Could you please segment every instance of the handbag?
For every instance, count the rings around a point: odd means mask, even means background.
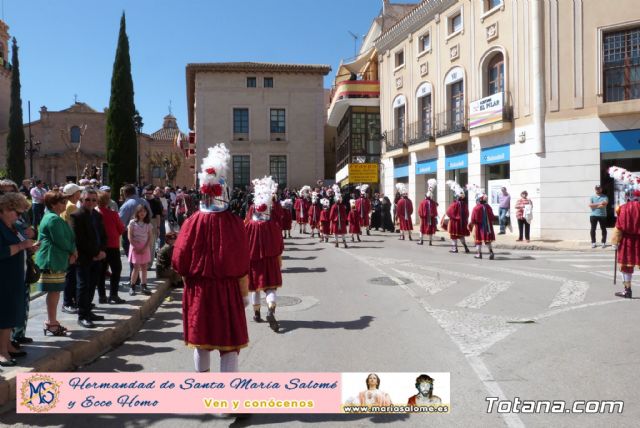
[[[28,284],[32,284],[38,282],[41,276],[41,271],[34,261],[31,256],[27,256],[26,263],[26,269],[25,282]]]

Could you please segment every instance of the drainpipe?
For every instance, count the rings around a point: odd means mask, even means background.
[[[544,43],[543,45],[544,29],[543,4],[542,0],[531,0],[531,37],[532,45],[531,54],[533,89],[532,99],[533,101],[533,116],[534,134],[533,138],[532,153],[541,154],[545,152],[545,119],[546,107],[544,63]]]

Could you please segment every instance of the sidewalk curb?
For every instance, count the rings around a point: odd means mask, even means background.
[[[164,279],[159,279],[156,291],[143,302],[141,306],[132,308],[131,313],[128,318],[118,320],[115,325],[98,330],[87,340],[80,340],[66,343],[63,347],[53,350],[45,357],[35,361],[30,367],[19,367],[9,372],[0,372],[0,415],[16,408],[16,381],[18,373],[43,372],[64,372],[73,370],[92,361],[111,349],[118,346],[139,331],[146,319],[153,315],[171,289],[169,281]]]

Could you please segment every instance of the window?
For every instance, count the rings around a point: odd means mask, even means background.
[[[462,129],[464,122],[464,88],[462,80],[456,82],[451,84],[449,88],[450,92],[450,117],[449,117],[452,129]]]
[[[285,109],[270,109],[270,133],[279,133],[283,134],[286,132]]]
[[[501,5],[502,5],[502,0],[484,0],[484,7],[485,7],[484,11],[486,12],[491,10]]]
[[[164,178],[165,176],[164,168],[159,166],[153,166],[151,171],[152,177],[157,179]]]
[[[250,156],[246,155],[235,155],[232,157],[233,175],[233,186],[243,189],[250,184]]]
[[[431,111],[432,107],[431,98],[431,94],[428,94],[419,98],[420,129],[420,138],[428,138],[431,134]]]
[[[448,30],[449,34],[450,35],[451,35],[458,32],[462,30],[462,14],[463,13],[459,12],[448,18],[449,26]]]
[[[430,48],[430,33],[426,33],[419,38],[419,52],[425,52],[429,50]]]
[[[504,90],[504,59],[502,53],[497,53],[491,60],[488,64],[487,74],[488,80],[488,94],[486,95],[491,95],[505,91]]]
[[[249,88],[253,88],[257,87],[257,83],[256,77],[247,77],[247,87]]]
[[[351,136],[351,140],[352,144],[351,153],[355,155],[361,155],[366,154],[366,130],[367,132],[366,123],[366,113],[362,112],[362,113],[352,113]]]
[[[70,142],[73,143],[80,143],[81,135],[81,131],[79,127],[77,126],[73,126],[70,130]]]
[[[604,50],[603,54],[604,62],[603,68],[604,74],[604,86],[605,90],[604,97],[604,102],[611,102],[635,99],[640,98],[640,28],[635,28],[606,34],[603,38]]]
[[[233,134],[249,134],[249,110],[246,108],[233,108]]]
[[[287,157],[284,155],[271,155],[270,158],[270,174],[275,182],[279,183],[279,188],[284,189],[287,185]]]
[[[264,80],[264,87],[267,88],[273,88],[274,86],[274,82],[272,77],[265,77]]]
[[[397,139],[396,143],[403,143],[405,138],[405,106],[403,105],[395,109],[395,123],[397,134]]]
[[[404,65],[404,50],[401,50],[395,53],[395,66],[396,68],[401,66]]]

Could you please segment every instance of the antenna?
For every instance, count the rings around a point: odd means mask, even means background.
[[[169,100],[169,115],[173,114],[172,113],[172,102],[173,101]]]
[[[359,37],[359,36],[348,30],[348,33],[353,37],[354,41],[354,57],[358,56],[357,55],[357,41]]]

